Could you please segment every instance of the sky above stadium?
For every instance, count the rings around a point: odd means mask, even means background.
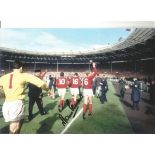
[[[120,28],[116,29],[112,28],[107,29],[105,28],[76,28],[78,29],[72,28],[50,28],[52,29],[44,28],[27,29],[21,28],[22,29],[17,29],[13,28],[15,29],[0,29],[0,47],[4,47],[9,48],[21,50],[26,50],[30,51],[51,53],[55,52],[59,53],[60,52],[65,52],[70,51],[74,52],[91,50],[98,49],[102,47],[106,46],[109,44],[117,43],[120,38],[124,39],[128,37],[131,32],[132,31],[128,31],[124,28]]]

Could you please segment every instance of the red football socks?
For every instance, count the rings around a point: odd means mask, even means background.
[[[86,104],[83,104],[83,113],[86,113]]]
[[[76,104],[76,100],[73,98],[72,97],[71,105],[75,106]]]
[[[60,100],[60,106],[63,107],[64,101],[65,100]]]
[[[89,113],[92,113],[92,104],[89,104]]]

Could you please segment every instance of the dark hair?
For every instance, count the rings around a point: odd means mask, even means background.
[[[73,74],[76,76],[78,76],[78,73]]]
[[[64,72],[62,72],[61,71],[60,76],[64,76]]]
[[[15,59],[13,66],[14,69],[18,69],[22,67],[23,65],[20,61],[16,60]]]

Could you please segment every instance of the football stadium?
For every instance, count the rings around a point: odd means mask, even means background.
[[[1,79],[6,75],[12,72],[15,61],[22,63],[23,74],[26,73],[35,76],[37,71],[41,75],[44,75],[38,80],[43,80],[50,90],[50,95],[44,89],[39,93],[40,105],[33,103],[30,116],[30,101],[31,95],[36,93],[37,88],[33,89],[30,86],[29,82],[23,84],[24,90],[22,93],[25,97],[21,99],[25,107],[23,115],[22,124],[20,131],[21,134],[136,134],[146,134],[155,133],[155,65],[155,28],[124,28],[124,31],[128,31],[128,36],[118,38],[117,42],[109,43],[100,47],[86,50],[80,50],[74,51],[72,50],[57,52],[53,50],[52,52],[44,51],[38,52],[37,50],[21,49],[4,46],[0,46],[0,133],[5,134],[9,133],[9,121],[5,122],[3,115],[4,111],[3,105],[7,95],[5,91],[5,81]],[[74,100],[71,88],[72,86],[71,82],[76,72],[79,77],[81,83],[77,86],[79,91],[76,96],[76,101]],[[87,81],[85,81],[85,74],[89,77],[93,74],[90,86],[91,86],[91,96],[85,94],[86,87],[84,86]],[[60,87],[57,82],[61,73],[65,73],[63,77],[66,81],[66,87]],[[13,82],[13,74],[11,74],[9,84],[9,93],[16,83]],[[60,94],[60,89],[65,88],[64,99]],[[30,81],[33,79],[27,79],[24,81]],[[134,101],[134,100],[138,95],[138,100]],[[37,85],[41,87],[41,83]],[[15,94],[18,90],[14,90]],[[60,106],[63,101],[62,107]],[[95,67],[97,71],[94,70]],[[88,102],[88,104],[83,103]],[[51,80],[52,82],[50,87]]]

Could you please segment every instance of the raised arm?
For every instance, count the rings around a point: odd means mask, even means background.
[[[93,71],[90,75],[93,79],[95,77],[97,73],[96,64],[94,62],[92,63]]]

